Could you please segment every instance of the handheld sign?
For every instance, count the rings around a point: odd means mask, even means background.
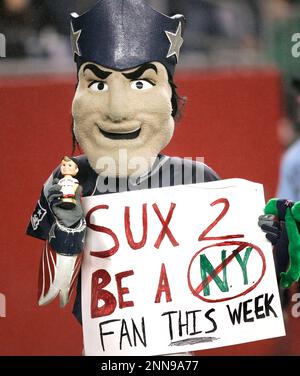
[[[262,185],[240,179],[232,179],[215,182],[154,189],[82,198],[88,228],[82,270],[82,308],[85,354],[90,355],[159,355],[213,348],[281,336],[285,334],[271,247],[257,223],[265,205]]]

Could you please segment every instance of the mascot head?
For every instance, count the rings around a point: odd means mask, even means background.
[[[171,140],[174,130],[174,119],[177,109],[177,94],[172,79],[183,41],[184,17],[180,15],[169,17],[154,10],[142,0],[100,0],[93,8],[80,16],[73,13],[71,17],[71,38],[74,56],[78,72],[78,84],[74,98],[72,108],[74,123],[74,133],[77,141],[87,157],[93,169],[98,173],[110,176],[119,176],[142,175],[150,169],[158,154]]]

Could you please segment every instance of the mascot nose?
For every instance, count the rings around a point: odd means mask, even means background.
[[[108,108],[107,117],[113,122],[114,122],[118,123],[128,119],[128,99],[126,99],[126,95],[123,89],[121,88],[116,86],[116,87],[111,88],[110,93],[109,104]]]

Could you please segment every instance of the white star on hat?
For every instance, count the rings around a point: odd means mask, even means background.
[[[79,47],[78,42],[79,39],[81,34],[81,30],[78,30],[76,33],[74,30],[72,22],[71,23],[71,41],[73,54],[74,58],[76,53],[78,56],[82,56],[81,55]]]
[[[179,57],[180,49],[184,41],[181,35],[182,35],[181,26],[181,22],[179,22],[179,24],[175,34],[171,32],[167,31],[165,31],[166,35],[168,38],[170,42],[170,45],[167,57],[168,58],[174,55],[176,56],[177,62],[178,62]]]

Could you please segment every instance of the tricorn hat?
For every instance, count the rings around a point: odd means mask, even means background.
[[[80,16],[75,13],[71,13],[71,38],[74,57],[78,70],[83,63],[90,61],[115,70],[122,70],[135,67],[150,61],[156,61],[162,63],[169,71],[173,75],[183,41],[182,36],[185,24],[185,18],[181,14],[170,17],[156,11],[143,0],[100,0],[88,11]]]

